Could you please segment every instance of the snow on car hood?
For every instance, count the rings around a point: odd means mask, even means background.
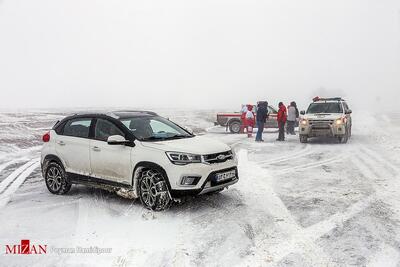
[[[322,120],[334,120],[342,117],[344,115],[340,113],[334,113],[332,114],[307,114],[300,116],[305,119]]]
[[[196,154],[210,154],[222,152],[232,149],[227,145],[219,141],[214,140],[209,138],[198,136],[190,138],[178,139],[162,141],[150,142],[140,142],[145,147],[153,148],[165,151],[178,152],[182,152]]]

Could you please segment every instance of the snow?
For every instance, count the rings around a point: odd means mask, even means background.
[[[400,114],[371,115],[365,112],[355,112],[353,134],[348,144],[338,144],[334,141],[317,139],[302,145],[296,136],[288,136],[286,142],[276,142],[277,132],[270,130],[264,135],[265,143],[257,143],[245,136],[226,133],[224,128],[212,126],[216,111],[192,110],[158,110],[159,113],[193,129],[196,133],[225,142],[234,147],[239,159],[239,182],[220,194],[200,196],[175,205],[165,212],[152,212],[143,208],[139,201],[128,200],[103,190],[75,185],[69,194],[61,196],[50,194],[45,186],[38,163],[41,135],[69,111],[51,112],[0,113],[0,248],[0,265],[64,266],[68,265],[95,266],[221,266],[400,266],[400,161],[398,157],[400,148]],[[4,255],[5,244],[18,244],[21,239],[30,239],[31,243],[48,245],[48,255]],[[60,253],[59,248],[77,248],[112,248],[111,253]]]

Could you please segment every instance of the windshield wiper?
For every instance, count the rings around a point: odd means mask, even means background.
[[[162,136],[164,137],[158,136],[153,136],[142,139],[143,141],[147,141],[162,140],[176,139],[192,137],[193,136],[185,135],[175,134],[177,135],[167,136]]]
[[[143,138],[142,141],[146,141],[159,140],[164,140],[165,138],[166,137],[162,137],[150,136],[151,137]]]
[[[167,138],[186,138],[191,137],[193,136],[187,135],[175,134],[177,135],[174,135]]]

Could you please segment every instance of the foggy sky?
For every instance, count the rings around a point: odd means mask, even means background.
[[[244,0],[168,0],[151,1],[91,0],[0,0],[0,108],[111,107],[119,106],[177,108],[238,108],[239,104],[265,100],[275,105],[279,101],[297,100],[303,106],[314,94],[345,95],[354,106],[366,107],[377,102],[380,106],[394,107],[399,105],[400,90],[400,0],[336,0],[332,1],[276,0],[266,1]]]

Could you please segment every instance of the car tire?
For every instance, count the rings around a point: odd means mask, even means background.
[[[241,122],[236,120],[229,122],[229,128],[230,132],[236,134],[240,133],[241,126]]]
[[[56,162],[51,162],[49,163],[44,163],[47,165],[45,169],[45,182],[48,189],[52,194],[56,194],[60,195],[68,193],[70,191],[72,184],[66,180],[66,173],[64,167],[60,164]]]
[[[344,136],[342,136],[338,137],[338,139],[340,143],[344,143],[344,144],[348,142],[349,138],[349,133],[347,128],[346,131],[346,132]]]
[[[172,202],[171,199],[165,177],[159,170],[155,169],[144,169],[141,173],[138,183],[138,190],[140,199],[142,204],[147,208],[151,210],[158,211],[164,210],[168,208]]]
[[[299,138],[300,138],[300,142],[303,143],[307,143],[308,141],[308,136],[304,135],[300,135]]]

